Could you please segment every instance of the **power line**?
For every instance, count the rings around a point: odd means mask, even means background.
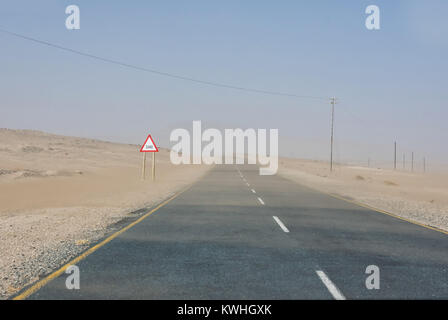
[[[197,79],[189,77],[156,70],[143,67],[95,55],[69,48],[58,45],[48,42],[3,29],[0,29],[0,32],[19,38],[62,50],[68,52],[86,57],[132,69],[150,73],[168,77],[212,86],[256,93],[272,95],[293,97],[297,98],[312,99],[327,100],[330,98],[324,97],[301,95],[274,91],[254,89],[215,82]]]

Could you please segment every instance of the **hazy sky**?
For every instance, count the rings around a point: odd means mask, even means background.
[[[336,96],[341,100],[336,109],[336,160],[366,161],[369,156],[373,162],[392,161],[393,140],[398,140],[400,159],[402,151],[414,151],[418,160],[424,155],[432,162],[448,162],[447,139],[448,101],[447,78],[448,36],[447,1],[377,1],[259,1],[123,1],[30,1],[3,1],[0,5],[0,28],[88,53],[144,67],[185,76],[237,86],[315,96]],[[212,87],[142,72],[94,60],[0,33],[0,127],[34,129],[69,135],[93,137],[123,142],[142,143],[149,131],[158,143],[167,146],[170,129],[179,127],[190,129],[192,120],[201,120],[206,127],[279,128],[280,154],[327,159],[329,153],[330,105],[326,101],[266,95]],[[381,8],[381,30],[370,31],[365,28],[365,8],[372,3]],[[71,4],[79,5],[81,13],[81,30],[65,29],[65,7]]]

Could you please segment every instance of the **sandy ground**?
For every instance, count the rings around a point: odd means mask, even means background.
[[[279,167],[279,174],[298,183],[329,193],[341,196],[397,215],[420,223],[448,231],[448,173],[414,173],[406,171],[339,165],[335,165],[335,170],[330,174],[328,162],[282,158]]]
[[[153,183],[150,178],[151,155],[147,160],[147,180],[140,179],[142,156],[138,151],[140,146],[111,143],[95,140],[61,136],[34,131],[0,129],[0,299],[9,297],[25,286],[43,277],[86,249],[93,243],[119,227],[123,219],[136,217],[144,213],[150,207],[199,179],[211,167],[194,165],[175,166],[170,163],[168,150],[161,150],[156,157],[157,179]],[[280,158],[279,174],[287,178],[322,191],[339,195],[385,210],[424,224],[448,230],[448,175],[440,173],[415,173],[372,168],[336,165],[334,173],[329,174],[328,163],[316,161]]]
[[[31,283],[46,275],[84,250],[91,244],[113,230],[117,222],[129,217],[141,215],[144,211],[134,212],[137,210],[150,207],[189,185],[203,175],[211,167],[207,166],[175,166],[170,163],[168,150],[162,149],[156,156],[156,182],[150,181],[151,155],[147,156],[147,179],[142,182],[141,175],[142,154],[139,153],[139,146],[112,143],[95,140],[61,136],[34,131],[0,129],[0,299],[10,296],[26,285]]]

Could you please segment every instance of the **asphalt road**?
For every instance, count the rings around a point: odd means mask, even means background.
[[[124,232],[77,263],[80,271],[80,290],[68,290],[64,284],[68,275],[63,273],[29,296],[30,299],[429,299],[448,299],[448,235],[389,216],[318,192],[277,176],[260,176],[256,166],[217,166],[189,189],[128,230]],[[370,265],[376,265],[380,271],[380,289],[367,289],[365,283],[367,276],[366,267]]]

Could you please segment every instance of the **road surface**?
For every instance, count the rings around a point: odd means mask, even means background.
[[[448,299],[448,235],[383,214],[310,189],[278,176],[259,176],[258,166],[217,166],[190,188],[133,226],[76,263],[80,271],[80,290],[68,290],[65,285],[67,274],[62,273],[37,290],[32,287],[20,297],[31,299],[432,299]],[[371,265],[377,266],[380,271],[380,289],[366,289],[366,268]]]

